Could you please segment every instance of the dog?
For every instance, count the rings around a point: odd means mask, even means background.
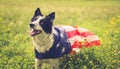
[[[83,32],[87,31],[88,32],[88,30],[83,28],[70,26],[54,26],[54,23],[53,25],[55,18],[55,12],[53,12],[45,16],[43,16],[43,14],[41,12],[40,8],[37,8],[35,11],[34,15],[31,20],[31,23],[29,24],[30,28],[30,36],[31,36],[33,41],[33,45],[35,49],[35,69],[41,69],[46,66],[49,65],[50,69],[58,69],[59,62],[59,58],[60,58],[65,55],[70,54],[80,53],[80,50],[83,46],[88,47],[94,45],[99,45],[100,43],[99,38],[97,36],[90,32],[89,33],[85,34],[87,33],[80,33]],[[92,37],[88,37],[89,34]],[[92,43],[92,44],[90,43],[91,41]]]

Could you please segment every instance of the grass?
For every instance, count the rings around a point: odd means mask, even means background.
[[[34,12],[37,7],[40,7],[42,12],[46,15],[54,11],[56,12],[56,19],[54,24],[67,25],[78,26],[86,28],[92,31],[100,37],[101,41],[101,46],[97,47],[85,48],[83,48],[81,54],[73,56],[68,56],[63,60],[61,61],[60,66],[61,69],[119,69],[120,67],[120,41],[120,13],[120,1],[111,1],[107,0],[103,1],[95,0],[90,1],[84,0],[68,0],[70,1],[64,0],[57,1],[51,0],[45,0],[47,1],[41,0],[35,0],[37,1],[29,0],[12,0],[14,1],[8,0],[0,0],[0,49],[0,68],[3,69],[34,69],[34,50],[33,48],[31,39],[29,35],[29,29],[28,25],[32,16],[33,16]]]

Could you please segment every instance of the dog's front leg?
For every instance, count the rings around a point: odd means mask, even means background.
[[[35,69],[42,69],[42,67],[41,60],[40,60],[36,58],[35,61]]]

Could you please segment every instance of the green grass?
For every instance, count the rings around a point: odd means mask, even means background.
[[[59,0],[61,1],[55,0],[7,0],[0,0],[0,49],[0,69],[34,69],[34,48],[33,48],[31,39],[29,35],[29,29],[28,25],[30,22],[31,17],[33,16],[34,12],[37,7],[40,7],[42,12],[46,15],[54,11],[56,12],[56,19],[54,24],[57,25],[67,25],[78,26],[86,28],[92,31],[100,37],[101,42],[101,46],[97,47],[85,48],[83,48],[81,54],[73,56],[67,56],[60,64],[61,69],[119,69],[120,67],[120,40],[120,1],[112,1],[106,0],[102,1],[96,0],[91,1],[83,0],[68,0],[70,1],[64,0]]]

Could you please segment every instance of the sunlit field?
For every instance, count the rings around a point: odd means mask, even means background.
[[[101,41],[101,45],[99,46],[95,46],[88,48],[82,48],[81,53],[77,55],[70,55],[66,57],[62,60],[60,62],[60,69],[120,69],[120,1],[99,0],[93,0],[91,1],[83,0],[37,0],[0,0],[0,69],[34,69],[34,57],[35,59],[34,52],[34,48],[32,44],[31,38],[29,34],[29,24],[32,17],[36,8],[40,7],[43,14],[46,15],[54,11],[56,13],[56,17],[54,23],[54,25],[66,25],[77,26],[85,28],[93,32],[97,35],[98,35]],[[48,65],[44,68],[49,69],[49,65]]]

